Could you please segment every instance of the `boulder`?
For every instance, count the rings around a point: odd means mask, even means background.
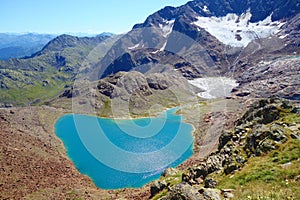
[[[154,181],[150,187],[150,191],[151,197],[153,197],[160,192],[166,188],[167,186],[166,182],[164,181],[160,182],[162,181]]]
[[[243,91],[238,93],[237,92],[236,96],[241,97],[245,97],[250,95],[252,93],[248,91]]]
[[[291,138],[296,140],[300,140],[300,136],[299,136],[295,134],[291,134]]]
[[[180,171],[174,168],[167,168],[162,174],[162,176],[166,177],[169,176],[174,176],[178,174],[179,172]]]
[[[149,85],[150,88],[157,90],[164,90],[168,88],[172,85],[172,80],[169,79],[169,78],[162,74],[154,73],[156,74],[149,74],[147,77],[147,81]]]
[[[198,189],[186,183],[182,183],[177,185],[173,187],[172,187],[169,193],[166,197],[163,198],[163,200],[173,200],[177,199],[190,200],[196,200],[203,199],[203,198],[199,192]]]
[[[219,141],[218,149],[220,150],[221,149],[232,139],[232,135],[233,135],[231,131],[224,131],[224,133],[220,136]]]
[[[78,89],[74,89],[73,87],[69,89],[68,89],[63,92],[64,93],[59,96],[62,97],[70,98],[79,96],[80,93]]]
[[[297,106],[293,108],[291,112],[295,114],[299,114],[300,112],[300,106]]]
[[[211,178],[206,178],[204,181],[205,188],[215,188],[217,185],[218,183],[219,182]]]
[[[224,173],[227,175],[233,172],[239,168],[240,167],[236,164],[232,162],[232,163],[229,164],[224,166]]]
[[[183,173],[182,177],[182,181],[190,183],[193,182],[197,182],[195,181],[199,178],[204,179],[208,174],[207,168],[205,163],[203,162],[199,164],[195,167],[188,169],[188,171]]]
[[[203,199],[208,200],[222,200],[221,193],[221,191],[217,189],[205,188],[203,188],[199,190],[200,193],[203,197]]]

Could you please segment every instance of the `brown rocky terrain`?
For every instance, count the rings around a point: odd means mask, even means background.
[[[63,144],[55,135],[53,127],[56,119],[65,112],[64,111],[44,106],[42,107],[0,109],[0,199],[117,199],[121,197],[129,199],[145,199],[149,196],[148,192],[148,188],[136,189],[127,189],[115,191],[99,190],[88,177],[79,173],[71,161],[67,157]]]

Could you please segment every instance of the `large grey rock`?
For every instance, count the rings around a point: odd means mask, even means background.
[[[215,188],[217,185],[218,183],[219,182],[211,178],[207,178],[204,180],[204,184],[206,188]]]
[[[175,186],[169,191],[168,195],[161,199],[164,200],[200,200],[204,199],[202,195],[199,192],[197,188],[193,187],[190,185],[186,183],[182,183]]]
[[[222,200],[221,193],[221,191],[217,189],[205,188],[203,188],[199,191],[203,197],[203,199],[208,200]]]
[[[164,189],[167,188],[167,185],[165,181],[155,181],[151,184],[150,189],[150,193],[152,198],[153,197]]]
[[[171,80],[167,78],[167,77],[162,74],[154,73],[156,74],[149,74],[147,77],[147,81],[149,85],[149,87],[154,89],[156,90],[160,89],[158,90],[164,90],[171,86],[172,85],[173,85],[174,80]]]
[[[145,77],[142,73],[134,71],[127,73],[120,77],[117,83],[115,84],[120,88],[122,88],[126,90],[128,94],[133,94],[139,92],[146,96],[151,95],[152,93],[148,85],[147,81]]]
[[[121,89],[117,87],[110,83],[106,82],[102,80],[101,79],[98,83],[97,87],[99,92],[102,94],[111,98],[115,98],[121,95],[122,95],[122,93]]]

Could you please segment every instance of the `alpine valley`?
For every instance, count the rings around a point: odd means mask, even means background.
[[[166,7],[148,16],[144,23],[136,24],[127,34],[117,35],[104,33],[93,37],[77,37],[64,34],[56,37],[45,35],[50,41],[39,50],[23,57],[7,59],[4,53],[0,65],[0,199],[154,199],[169,200],[182,199],[186,200],[251,199],[300,199],[300,0],[193,0],[179,7]],[[55,124],[63,115],[71,113],[96,116],[104,119],[150,119],[158,116],[166,110],[175,107],[177,115],[182,115],[185,123],[193,126],[193,155],[175,168],[162,168],[161,177],[139,188],[122,188],[115,190],[104,190],[96,187],[91,177],[84,175],[67,155],[69,150],[55,134]]]

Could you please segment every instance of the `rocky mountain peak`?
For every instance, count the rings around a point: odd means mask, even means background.
[[[188,77],[199,77],[200,74],[204,76],[216,73],[225,74],[232,68],[236,69],[239,64],[240,55],[246,53],[250,56],[255,56],[255,53],[261,50],[266,51],[264,54],[273,53],[270,51],[275,51],[275,43],[278,52],[291,51],[295,51],[295,37],[290,38],[288,34],[283,34],[287,28],[295,30],[296,21],[300,19],[296,17],[300,10],[300,4],[299,0],[280,0],[276,1],[272,0],[248,0],[244,1],[240,0],[195,0],[179,7],[166,7],[149,16],[144,23],[135,25],[131,31],[120,39],[108,53],[106,57],[98,64],[99,70],[99,77],[102,78],[120,71],[129,71],[138,68],[143,68],[142,72],[145,73],[148,69],[149,64],[167,64],[166,59],[176,70],[187,71],[193,71],[196,73]],[[182,62],[187,63],[184,70],[174,67],[179,65],[171,58],[173,53],[180,57],[189,59]],[[147,56],[147,67],[139,67],[146,64],[142,60]],[[200,63],[199,58],[204,58]],[[268,41],[271,37],[273,41]],[[292,22],[293,26],[289,26]]]
[[[47,44],[45,46],[41,51],[36,54],[38,54],[43,52],[56,51],[61,51],[67,48],[79,46],[85,46],[92,45],[98,42],[100,42],[112,36],[112,35],[105,34],[103,35],[98,35],[95,37],[80,37],[64,34],[59,36],[58,36],[52,40]]]

